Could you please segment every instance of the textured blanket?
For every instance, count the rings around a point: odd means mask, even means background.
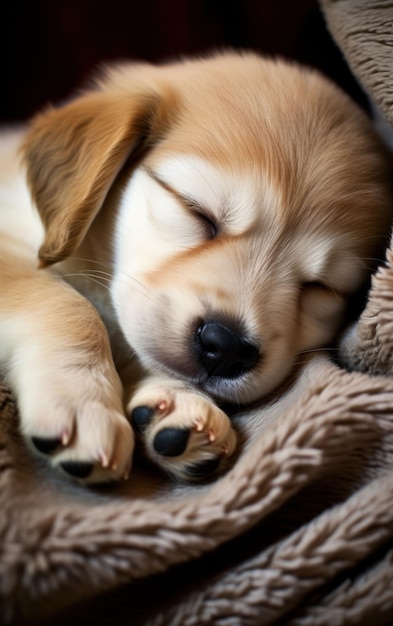
[[[389,624],[393,618],[393,322],[393,251],[388,250],[387,258],[374,277],[368,303],[357,327],[343,343],[343,357],[355,371],[348,373],[320,354],[301,364],[295,380],[272,403],[236,418],[236,427],[243,433],[244,445],[234,468],[213,484],[187,489],[173,486],[141,466],[139,478],[122,487],[91,490],[69,486],[51,474],[31,457],[18,434],[16,405],[6,386],[0,385],[0,623],[107,624],[141,626],[226,626],[279,624],[302,626],[358,624],[370,625]],[[385,0],[325,0],[322,5],[330,28],[356,75],[376,100],[388,120],[393,123],[392,74],[393,3]]]

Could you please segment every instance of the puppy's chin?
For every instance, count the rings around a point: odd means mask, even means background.
[[[227,402],[238,405],[246,405],[262,399],[281,385],[289,374],[291,369],[289,366],[285,371],[281,368],[280,372],[271,373],[267,376],[256,377],[255,373],[249,372],[240,375],[235,379],[228,379],[214,376],[206,378],[200,386],[202,390],[206,392],[218,402],[223,403]]]
[[[276,389],[281,386],[289,375],[295,364],[289,360],[286,367],[280,367],[279,371],[269,372],[264,376],[263,374],[258,376],[255,372],[244,372],[233,378],[226,378],[218,376],[208,376],[202,372],[198,375],[192,376],[185,375],[184,372],[167,367],[164,363],[160,363],[147,359],[144,366],[160,375],[163,374],[187,382],[205,392],[219,403],[229,403],[237,405],[246,405],[257,401],[268,395]]]

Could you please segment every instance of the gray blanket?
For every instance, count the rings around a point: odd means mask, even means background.
[[[224,476],[212,484],[188,489],[172,486],[141,465],[140,477],[121,487],[93,491],[71,486],[53,476],[30,455],[18,434],[15,402],[5,385],[0,386],[0,623],[110,624],[139,626],[228,626],[282,624],[294,626],[361,624],[368,625],[388,624],[393,617],[393,252],[388,250],[386,263],[376,273],[368,303],[357,328],[343,346],[345,357],[356,373],[342,370],[321,353],[300,365],[296,378],[274,402],[236,419],[237,428],[243,433],[244,445],[235,466]],[[393,124],[393,3],[385,0],[324,0],[323,7],[330,29],[359,79],[371,94]]]

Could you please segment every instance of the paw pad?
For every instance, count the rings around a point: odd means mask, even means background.
[[[87,478],[92,472],[95,466],[91,463],[85,462],[71,461],[67,461],[60,464],[63,470],[70,475],[76,478],[83,479]]]
[[[131,421],[134,428],[138,433],[143,433],[151,421],[154,415],[154,410],[149,407],[145,406],[137,406],[131,413]]]
[[[170,457],[175,457],[183,454],[186,448],[190,433],[189,430],[174,428],[164,428],[154,437],[153,446],[156,452],[157,452],[163,456]]]
[[[43,454],[48,455],[52,453],[60,446],[61,442],[58,438],[45,438],[33,436],[31,440],[36,449]]]

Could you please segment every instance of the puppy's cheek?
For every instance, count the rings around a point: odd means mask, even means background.
[[[337,332],[343,320],[345,308],[345,298],[340,294],[322,286],[307,286],[303,291],[300,298],[298,346],[298,351],[322,347],[332,340],[334,336]]]

